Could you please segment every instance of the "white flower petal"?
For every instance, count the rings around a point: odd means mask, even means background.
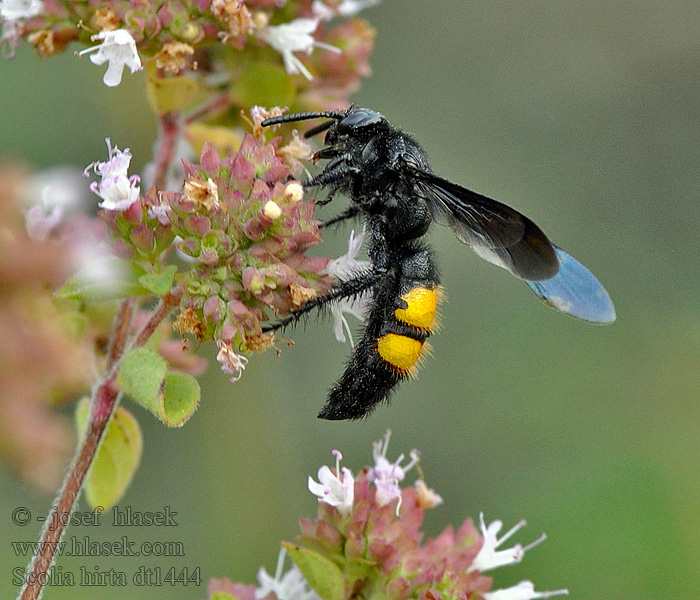
[[[279,600],[321,600],[317,593],[310,588],[306,580],[295,564],[293,564],[289,571],[283,574],[284,562],[287,553],[286,549],[282,548],[279,555],[274,578],[270,576],[262,566],[259,570],[257,576],[258,581],[260,585],[255,591],[255,599],[261,600],[271,593],[274,593]]]
[[[484,600],[531,600],[549,598],[554,596],[565,595],[569,593],[567,589],[562,589],[553,591],[535,592],[534,585],[531,581],[523,581],[511,587],[492,591],[484,593]]]
[[[28,235],[31,240],[39,243],[45,241],[52,230],[60,223],[64,211],[60,205],[54,205],[48,213],[46,208],[39,203],[25,212],[25,227]]]
[[[17,21],[23,19],[28,19],[40,14],[44,9],[44,4],[42,0],[5,0],[0,3],[0,17],[6,21]]]
[[[396,511],[397,516],[401,505],[401,489],[399,484],[405,477],[406,472],[412,468],[419,460],[419,454],[417,450],[412,450],[409,454],[411,459],[408,464],[402,466],[400,463],[406,458],[402,453],[394,463],[390,463],[386,457],[391,431],[387,430],[383,440],[373,443],[373,457],[375,461],[373,468],[369,471],[368,476],[373,482],[377,490],[376,499],[380,506],[385,505],[398,498]]]
[[[346,342],[345,332],[347,332],[350,343],[354,346],[349,325],[343,313],[349,313],[361,321],[365,319],[371,306],[372,293],[370,289],[353,298],[347,298],[331,303],[331,313],[333,317],[333,327],[336,340],[342,343]],[[327,273],[339,279],[350,279],[357,273],[367,268],[371,265],[370,261],[360,261],[356,260],[365,236],[364,230],[360,235],[355,236],[355,231],[352,229],[349,240],[347,253],[331,261],[326,268]]]
[[[519,563],[522,559],[526,551],[537,545],[547,538],[544,534],[525,547],[519,544],[507,549],[499,550],[496,549],[519,530],[527,524],[523,519],[515,525],[499,539],[498,535],[503,525],[502,521],[496,519],[486,527],[483,512],[480,515],[480,527],[483,539],[483,544],[468,572],[477,571],[483,572],[507,565]]]
[[[320,18],[297,18],[290,22],[274,26],[268,26],[260,32],[259,37],[276,50],[281,53],[287,72],[291,74],[303,74],[307,79],[311,80],[313,76],[293,52],[311,53],[314,46],[323,48],[327,50],[331,49],[337,52],[341,52],[337,48],[321,42],[317,42],[311,34],[315,32],[320,22]]]
[[[330,21],[335,15],[347,17],[353,16],[365,8],[379,4],[380,0],[344,0],[338,4],[331,8],[319,0],[315,0],[312,4],[312,13],[319,18],[325,21]]]
[[[121,81],[124,67],[128,67],[132,73],[143,69],[137,50],[135,40],[127,30],[123,29],[113,31],[102,31],[90,38],[94,41],[102,40],[101,44],[84,50],[78,53],[79,56],[94,52],[89,56],[92,63],[98,65],[108,62],[108,67],[103,79],[104,84],[110,87],[118,86]]]
[[[342,457],[338,451],[334,451],[336,458],[336,474],[327,466],[322,466],[318,472],[319,483],[308,477],[308,488],[310,492],[318,497],[319,502],[323,502],[337,508],[342,515],[347,515],[352,509],[354,501],[354,479],[350,470],[344,467],[340,469],[340,461]]]
[[[83,174],[87,177],[90,170],[101,176],[101,182],[93,182],[90,186],[90,190],[102,199],[99,205],[100,208],[107,210],[123,211],[128,209],[133,204],[138,201],[140,190],[139,184],[140,178],[136,175],[128,176],[128,170],[131,159],[131,154],[128,148],[122,152],[116,147],[112,148],[110,140],[106,139],[109,152],[109,160],[105,162],[96,162],[87,166]]]
[[[229,379],[233,383],[237,382],[242,376],[248,362],[248,358],[241,354],[236,353],[230,343],[218,339],[217,344],[219,351],[216,357],[221,366],[221,370],[227,374],[233,376]]]

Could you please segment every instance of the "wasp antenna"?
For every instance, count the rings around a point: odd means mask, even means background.
[[[341,119],[345,114],[338,111],[326,111],[324,112],[308,112],[292,113],[269,118],[262,121],[261,126],[265,127],[280,124],[318,118],[322,118]]]
[[[325,131],[329,129],[336,121],[335,120],[331,120],[320,124],[316,126],[305,132],[304,137],[308,139]]]

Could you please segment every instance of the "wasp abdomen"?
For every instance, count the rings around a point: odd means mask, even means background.
[[[354,352],[342,376],[331,392],[327,404],[318,416],[328,419],[351,419],[366,416],[379,403],[385,400],[397,383],[415,373],[420,358],[426,349],[426,341],[433,331],[439,297],[438,276],[429,251],[421,247],[404,247],[405,254],[398,262],[400,267],[374,287],[374,303],[370,312],[364,335]]]

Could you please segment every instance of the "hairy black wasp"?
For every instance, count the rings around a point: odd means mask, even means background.
[[[460,241],[470,246],[477,255],[523,279],[541,300],[559,311],[592,323],[609,323],[615,320],[615,311],[607,291],[586,268],[551,242],[535,223],[512,208],[439,177],[431,171],[424,149],[409,135],[390,125],[383,115],[369,109],[351,107],[345,111],[303,112],[263,120],[263,126],[320,118],[330,119],[306,132],[306,138],[326,131],[325,146],[315,154],[314,159],[329,159],[322,172],[304,183],[305,187],[322,186],[327,190],[326,205],[341,191],[349,197],[352,205],[325,225],[360,215],[369,233],[368,254],[372,267],[346,280],[338,280],[329,293],[308,301],[298,310],[266,329],[272,331],[290,324],[305,313],[341,299],[354,297],[371,288],[372,302],[364,334],[318,417],[329,419],[360,419],[388,397],[394,385],[411,374],[433,329],[438,298],[439,276],[431,250],[422,240],[432,221],[451,226]]]

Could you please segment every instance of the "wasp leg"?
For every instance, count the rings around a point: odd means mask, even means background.
[[[292,311],[289,315],[270,325],[262,327],[263,332],[275,331],[285,327],[296,321],[305,314],[323,306],[328,303],[342,299],[359,295],[364,291],[375,285],[386,274],[381,270],[374,269],[359,274],[351,279],[338,281],[327,294],[322,295],[305,302],[298,310]]]
[[[324,228],[350,218],[356,217],[360,212],[357,206],[353,205],[341,213],[321,223],[320,228]]]

